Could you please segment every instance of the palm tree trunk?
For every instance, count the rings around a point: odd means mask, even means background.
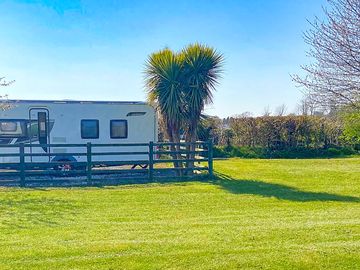
[[[190,152],[191,150],[191,145],[189,144],[190,145],[186,145],[186,158],[187,160],[191,158]],[[191,143],[191,133],[189,129],[187,133],[186,132],[185,141],[187,143]],[[191,165],[189,161],[187,161],[186,164],[186,168],[190,168]],[[191,171],[187,171],[187,174],[191,174]]]
[[[186,141],[191,144],[187,147],[187,149],[189,153],[187,155],[187,159],[195,159],[195,155],[196,145],[195,145],[197,137],[196,130],[197,123],[193,122],[190,127],[188,132]],[[186,166],[186,167],[191,169],[193,170],[189,170],[187,174],[192,175],[194,171],[193,172],[194,165],[194,161],[187,161]]]
[[[180,140],[180,134],[176,128],[175,131],[173,133],[173,137],[175,144],[176,142],[175,148],[174,146],[175,151],[179,152],[181,151]],[[174,162],[174,167],[178,169],[177,172],[177,176],[182,176],[182,172],[181,168],[183,168],[183,165],[181,161],[178,161]],[[182,158],[181,154],[179,153],[178,153],[173,156],[174,159],[181,160]]]
[[[174,135],[173,137],[174,132],[173,131],[169,125],[167,125],[167,129],[166,129],[169,140],[170,143],[176,142],[174,140]],[[170,145],[170,151],[175,153],[176,149],[175,145]],[[173,153],[169,156],[171,156],[173,160],[177,159],[177,155]],[[174,164],[174,168],[178,168],[178,162],[174,161],[173,164]]]

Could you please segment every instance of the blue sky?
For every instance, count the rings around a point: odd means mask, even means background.
[[[39,99],[129,100],[145,100],[143,77],[144,62],[149,54],[167,46],[177,51],[191,42],[201,42],[214,47],[224,55],[226,60],[223,77],[215,95],[214,104],[207,108],[207,113],[224,117],[248,111],[255,115],[261,114],[266,106],[273,108],[285,103],[289,112],[293,111],[302,94],[291,80],[290,74],[301,72],[299,66],[309,62],[305,53],[307,47],[302,40],[302,33],[309,28],[306,18],[311,20],[316,16],[322,16],[322,6],[326,4],[324,0],[231,0],[126,1],[96,1],[58,0],[6,1],[0,0],[0,75],[16,81],[13,85],[1,91],[6,91],[10,98]]]

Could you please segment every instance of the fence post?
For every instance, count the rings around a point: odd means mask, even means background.
[[[20,145],[19,143],[19,148],[20,166],[20,185],[21,187],[25,187],[25,148],[23,143],[21,143]]]
[[[87,164],[86,168],[87,178],[87,183],[90,184],[91,184],[92,176],[92,149],[91,144],[89,141],[87,144]]]
[[[153,181],[153,175],[154,161],[153,157],[154,155],[153,150],[154,144],[153,146],[153,141],[150,141],[149,144],[149,164],[148,175],[149,181]]]
[[[208,143],[208,169],[209,175],[212,179],[213,175],[213,144],[211,140]]]

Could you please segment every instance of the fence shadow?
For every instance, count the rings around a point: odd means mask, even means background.
[[[235,179],[225,174],[217,173],[215,178],[213,180],[205,181],[219,186],[223,189],[235,194],[244,194],[257,195],[265,197],[274,197],[281,200],[285,200],[301,202],[316,201],[328,201],[351,202],[360,202],[360,198],[358,197],[340,195],[322,192],[317,192],[303,191],[293,187],[279,184],[263,182],[258,180],[240,179]]]

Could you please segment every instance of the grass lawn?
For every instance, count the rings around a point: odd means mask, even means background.
[[[196,269],[360,269],[360,158],[349,159],[309,160],[248,160],[234,159],[215,162],[218,179],[210,181],[176,182],[92,188],[60,188],[38,189],[0,188],[0,269]]]

